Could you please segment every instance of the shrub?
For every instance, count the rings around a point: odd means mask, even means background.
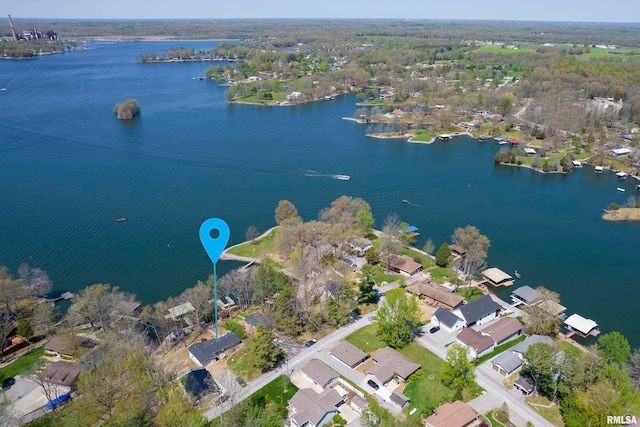
[[[619,205],[618,205],[615,203],[611,203],[609,207],[609,210],[618,210],[620,209]]]
[[[411,374],[409,377],[409,381],[415,381],[417,378],[418,377],[414,374]]]
[[[115,105],[113,110],[119,120],[130,120],[140,114],[140,106],[137,100],[133,99],[128,99]]]
[[[240,339],[245,339],[247,336],[243,326],[235,321],[227,320],[223,325],[224,328],[229,331],[236,334]]]
[[[421,368],[419,368],[415,373],[415,375],[419,377],[423,375],[423,372]]]

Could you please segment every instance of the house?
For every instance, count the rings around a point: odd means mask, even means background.
[[[530,379],[521,376],[519,379],[514,382],[514,388],[520,390],[523,394],[528,395],[532,393],[534,389],[534,385]]]
[[[522,335],[523,327],[519,320],[513,317],[504,317],[489,325],[479,331],[482,335],[489,336],[494,341],[495,345],[499,345],[513,338]]]
[[[506,351],[495,358],[491,361],[491,368],[499,373],[504,376],[507,377],[519,371],[522,367],[522,359],[517,356],[517,355],[510,351]]]
[[[406,276],[412,276],[416,273],[422,269],[422,265],[414,261],[413,259],[406,255],[392,255],[388,257],[388,267],[392,270],[400,273]]]
[[[512,277],[503,271],[497,268],[490,268],[482,271],[482,276],[492,285],[497,287],[500,286],[509,286],[513,284]]]
[[[438,308],[435,312],[431,319],[431,323],[436,326],[438,326],[443,330],[449,333],[462,329],[464,326],[464,320],[453,313],[452,312],[442,308]]]
[[[170,318],[175,321],[182,319],[186,315],[195,311],[195,309],[190,302],[186,302],[179,305],[168,309]]]
[[[511,352],[522,360],[524,360],[523,354],[526,352],[531,345],[539,343],[545,343],[552,346],[553,341],[550,337],[546,336],[538,335],[531,335],[524,341],[515,345],[515,346],[511,348]]]
[[[389,397],[390,402],[402,409],[409,404],[410,400],[408,397],[400,393],[396,392],[392,392]]]
[[[351,236],[346,239],[345,243],[351,248],[360,256],[364,256],[367,250],[373,247],[372,243],[369,239],[363,238],[356,236]]]
[[[500,137],[496,137],[492,138],[494,142],[500,145],[503,145],[508,143],[504,138]]]
[[[51,394],[60,395],[70,393],[75,387],[76,382],[83,368],[79,364],[66,361],[59,361],[47,365],[42,372],[40,377],[42,381],[50,385]]]
[[[185,391],[192,396],[198,399],[206,394],[221,391],[209,372],[204,367],[199,367],[191,369],[181,376],[179,380],[183,386]]]
[[[499,314],[502,309],[502,306],[493,300],[490,295],[485,295],[460,307],[451,312],[465,321],[465,326],[480,325],[485,324],[499,317]]]
[[[298,91],[294,91],[287,95],[287,100],[290,101],[296,101],[302,98],[302,93]]]
[[[434,413],[426,419],[426,427],[469,427],[477,425],[478,415],[467,403],[458,400],[458,401],[445,403],[435,409]]]
[[[367,401],[362,397],[356,394],[351,398],[350,405],[350,407],[360,414],[369,407],[369,405]]]
[[[469,357],[472,359],[476,359],[494,350],[495,344],[492,338],[482,334],[470,328],[463,328],[461,332],[458,333],[457,337],[457,342],[465,346],[469,349]]]
[[[542,300],[544,296],[539,292],[528,286],[522,286],[511,293],[511,298],[515,305],[523,304],[528,306],[533,304]]]
[[[353,369],[359,365],[367,359],[369,355],[352,344],[348,342],[344,341],[331,349],[331,355],[348,366]]]
[[[420,369],[420,365],[414,362],[405,356],[390,347],[384,347],[374,352],[372,358],[376,363],[365,372],[370,375],[374,376],[381,384],[385,385],[396,377],[401,380],[404,381],[413,373]]]
[[[218,360],[224,352],[238,345],[242,342],[238,336],[234,333],[229,332],[219,338],[217,341],[214,339],[191,345],[188,349],[190,358],[199,366],[203,367]]]
[[[466,254],[466,250],[462,247],[459,245],[453,244],[448,246],[451,252],[454,256],[461,257],[465,255]]]
[[[322,390],[326,389],[338,380],[339,376],[334,370],[330,368],[321,361],[315,359],[310,361],[301,369],[301,373],[308,381],[317,386]]]
[[[447,310],[452,310],[461,306],[464,302],[464,298],[454,293],[450,292],[445,288],[441,286],[433,284],[428,284],[421,282],[416,283],[407,287],[406,290],[416,295],[427,303],[427,304],[443,308]]]
[[[564,322],[565,327],[570,331],[584,338],[591,336],[595,336],[599,335],[598,324],[594,321],[590,319],[585,318],[578,314],[573,314],[567,318]]]
[[[614,155],[618,157],[620,157],[628,155],[631,153],[631,149],[624,147],[625,148],[620,148],[612,149],[611,152]]]
[[[45,345],[45,351],[54,354],[55,356],[71,358],[75,356],[79,348],[90,348],[94,346],[94,342],[83,336],[74,334],[74,335],[63,336],[57,335],[51,338]]]
[[[330,388],[319,394],[311,389],[300,389],[289,401],[289,405],[291,425],[295,427],[320,427],[331,422],[333,416],[338,413],[338,406],[343,403],[343,398],[334,389]]]
[[[533,148],[524,148],[524,151],[527,156],[535,156],[536,154],[536,150]]]
[[[272,317],[261,313],[253,313],[245,318],[245,322],[250,326],[255,329],[259,325],[264,325],[269,329],[273,329],[274,321]]]
[[[12,354],[29,345],[29,342],[20,336],[16,335],[16,336],[10,338],[1,352],[2,357]]]

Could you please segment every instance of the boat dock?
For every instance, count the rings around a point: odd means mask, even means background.
[[[64,300],[69,300],[73,298],[74,294],[70,292],[65,292],[60,295],[56,297],[52,298],[45,298],[44,301],[48,302],[52,302],[55,303]]]

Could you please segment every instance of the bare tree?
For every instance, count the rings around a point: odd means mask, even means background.
[[[465,255],[458,260],[458,267],[463,273],[465,277],[470,278],[474,276],[486,266],[487,251],[490,245],[490,241],[486,236],[482,235],[476,227],[469,225],[463,228],[457,228],[452,235],[452,242],[462,247],[466,251]]]
[[[55,323],[57,319],[57,311],[54,303],[48,302],[42,302],[35,307],[31,321],[36,335],[40,334],[47,337],[52,335]]]
[[[204,316],[210,312],[212,308],[211,302],[213,298],[213,278],[212,276],[207,280],[206,284],[200,281],[197,282],[196,286],[187,289],[177,298],[182,302],[190,302],[194,308],[193,317],[194,315],[197,330],[200,331],[202,330],[200,323]],[[217,304],[217,302],[213,300],[213,304]]]
[[[19,279],[30,291],[33,297],[42,297],[51,292],[53,285],[46,272],[38,268],[33,268],[26,263],[19,265],[18,274]]]
[[[388,270],[390,261],[392,256],[399,253],[402,248],[402,234],[400,228],[401,221],[397,214],[393,214],[386,217],[382,231],[381,239],[380,252],[386,260],[387,270]]]
[[[260,234],[257,228],[253,225],[252,225],[250,226],[249,226],[245,234],[245,240],[248,241],[255,243],[255,241],[260,235]]]
[[[251,304],[254,289],[253,284],[255,273],[255,269],[237,269],[229,272],[219,279],[218,283],[219,293],[232,296],[243,311]]]

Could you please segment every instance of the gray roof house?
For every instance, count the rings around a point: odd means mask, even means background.
[[[384,347],[374,352],[371,358],[376,362],[372,367],[367,370],[367,374],[373,375],[381,384],[386,384],[396,376],[403,380],[405,380],[420,368],[419,364],[414,362],[405,356],[389,347]]]
[[[343,341],[336,346],[331,349],[331,355],[353,369],[368,358],[368,354],[358,348],[349,342]]]
[[[496,371],[506,377],[512,374],[517,372],[521,369],[522,365],[522,361],[517,355],[510,351],[508,351],[501,354],[495,358],[491,362],[491,367]]]
[[[213,362],[218,360],[219,356],[226,351],[238,345],[242,342],[238,336],[234,333],[228,333],[220,337],[218,341],[214,339],[191,345],[188,349],[190,358],[199,366],[203,367]]]
[[[199,398],[208,393],[219,391],[218,387],[210,373],[203,367],[191,369],[180,377],[180,381],[186,392],[196,398]]]
[[[330,368],[322,362],[316,359],[315,359],[308,362],[300,371],[308,380],[319,387],[324,390],[337,380],[339,376],[334,370]]]
[[[522,355],[526,352],[531,345],[538,343],[544,343],[552,345],[553,341],[550,337],[546,336],[538,335],[531,335],[524,341],[518,344],[511,348],[511,352],[519,356],[522,360]]]
[[[256,327],[261,324],[266,326],[268,329],[272,329],[274,322],[272,317],[265,314],[259,313],[253,313],[245,318],[245,322],[255,328]]]
[[[453,313],[462,318],[465,322],[467,327],[475,324],[480,325],[488,322],[498,317],[501,310],[502,310],[502,306],[493,300],[490,295],[485,295],[468,303],[453,311]]]
[[[464,320],[453,313],[443,308],[439,307],[433,315],[431,319],[431,323],[438,326],[442,329],[448,332],[451,332],[462,329],[464,325]]]
[[[400,393],[396,392],[392,392],[389,398],[391,402],[401,408],[404,408],[410,401],[410,399],[406,396]]]
[[[343,398],[334,389],[330,388],[319,394],[310,389],[301,389],[289,400],[289,404],[291,425],[295,427],[320,427],[330,422],[333,416],[338,413],[337,406],[343,402]]]
[[[512,301],[516,304],[521,304],[530,305],[539,301],[542,300],[543,296],[541,293],[532,288],[528,286],[522,286],[512,292],[511,297]]]

